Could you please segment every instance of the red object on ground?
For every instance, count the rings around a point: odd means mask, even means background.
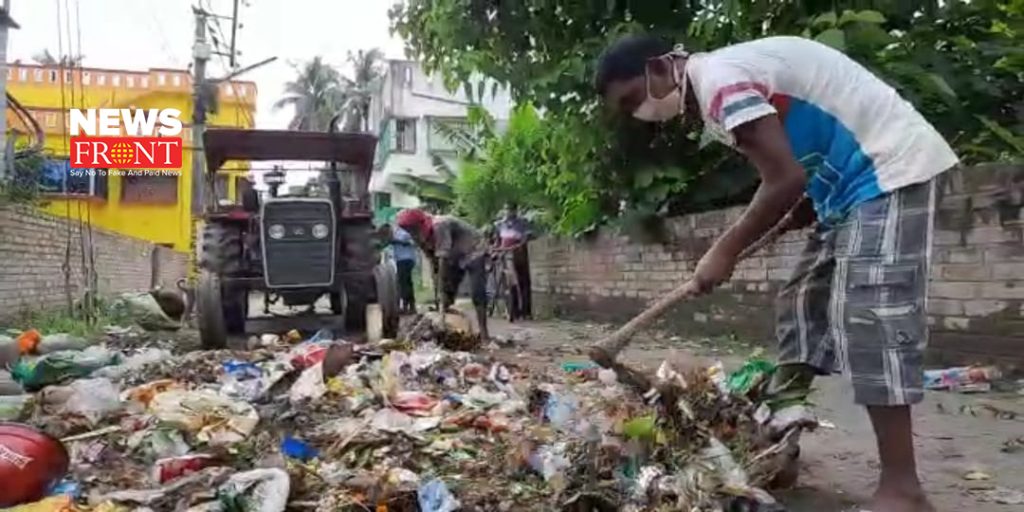
[[[313,366],[325,360],[330,347],[325,345],[314,343],[306,343],[295,348],[291,353],[291,362],[294,367],[300,369],[305,369]]]
[[[31,329],[27,331],[25,331],[17,337],[17,342],[19,349],[19,353],[22,355],[29,355],[35,353],[41,340],[41,335],[37,329]]]
[[[215,458],[209,455],[199,454],[157,460],[154,465],[152,476],[153,480],[161,485],[176,479],[201,470],[211,466],[215,463]]]
[[[60,441],[30,426],[18,423],[0,422],[0,501],[0,507],[11,507],[21,504],[35,502],[45,497],[49,489],[65,475],[69,467],[69,456],[66,449]]]

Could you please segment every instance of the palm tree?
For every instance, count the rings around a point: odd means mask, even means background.
[[[294,115],[288,126],[289,130],[327,131],[331,118],[346,106],[346,82],[338,70],[323,62],[322,57],[318,56],[303,65],[293,65],[298,75],[295,80],[285,83],[285,95],[272,106],[276,110],[286,107],[294,107]]]
[[[345,131],[369,131],[369,114],[372,97],[383,75],[383,66],[384,54],[380,49],[374,48],[366,51],[360,50],[355,53],[349,52],[347,60],[352,70],[352,78],[345,78]]]

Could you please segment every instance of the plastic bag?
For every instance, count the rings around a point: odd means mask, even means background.
[[[324,382],[323,371],[323,363],[321,362],[303,371],[303,372],[290,389],[289,398],[293,403],[308,399],[315,400],[324,396],[327,392],[327,388]]]
[[[120,396],[120,389],[109,380],[100,378],[101,379],[91,379],[77,380],[70,385],[72,393],[64,407],[65,411],[85,417],[94,425],[109,414],[119,411],[122,407]]]
[[[419,507],[422,512],[455,512],[461,505],[448,488],[444,482],[438,479],[433,479],[422,485],[418,490],[417,495]]]
[[[117,301],[112,305],[112,309],[118,314],[129,317],[142,328],[149,331],[172,330],[177,330],[181,328],[181,322],[173,319],[167,315],[153,296],[147,292],[127,293],[121,295]]]
[[[760,359],[753,359],[746,362],[741,368],[729,375],[727,382],[727,386],[730,393],[737,395],[746,395],[754,388],[763,382],[775,372],[776,365],[768,361]]]
[[[283,512],[287,504],[290,488],[290,479],[288,473],[283,470],[275,468],[254,470],[233,475],[218,491],[218,500],[224,510],[244,510],[248,512]]]
[[[171,359],[173,355],[170,351],[153,348],[148,348],[123,360],[121,364],[102,368],[91,374],[95,377],[102,377],[112,379],[119,379],[148,365]]]
[[[156,417],[162,421],[178,425],[192,432],[199,441],[214,445],[224,445],[242,441],[250,435],[259,422],[259,414],[250,404],[233,400],[210,390],[195,390],[191,391],[171,390],[155,396],[150,403],[150,409]]]
[[[83,350],[87,348],[91,345],[90,341],[84,338],[75,336],[65,333],[56,333],[43,336],[36,347],[35,352],[39,354],[47,354],[60,351],[75,350]]]
[[[22,385],[26,391],[36,391],[46,386],[59,383],[69,379],[86,377],[98,369],[108,366],[119,364],[121,360],[120,354],[101,347],[90,347],[83,351],[59,351],[37,358],[21,358],[12,371],[13,378]]]
[[[544,415],[553,426],[562,431],[567,431],[571,429],[578,406],[578,401],[571,395],[562,395],[550,394],[544,409]]]

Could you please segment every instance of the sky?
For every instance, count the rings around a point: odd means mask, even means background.
[[[195,20],[190,6],[200,3],[214,13],[231,16],[233,0],[10,0],[12,17],[22,28],[10,32],[8,59],[30,61],[32,56],[46,49],[56,56],[61,45],[70,54],[65,17],[70,10],[71,42],[77,51],[79,19],[83,66],[120,69],[176,68],[185,70],[190,62]],[[242,27],[237,36],[237,46],[242,52],[239,61],[243,67],[276,55],[279,60],[238,77],[256,82],[258,90],[257,128],[285,128],[290,117],[289,110],[273,111],[271,106],[283,94],[283,84],[295,74],[290,64],[322,56],[329,63],[342,66],[349,51],[379,47],[391,58],[403,57],[401,40],[390,37],[387,11],[393,0],[242,0],[239,15]],[[217,77],[227,74],[226,60],[215,56],[208,66],[208,76]],[[227,38],[230,31],[230,20],[221,20]]]

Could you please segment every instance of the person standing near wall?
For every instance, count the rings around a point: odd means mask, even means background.
[[[809,390],[815,376],[839,372],[851,377],[854,401],[865,406],[875,431],[880,461],[879,485],[868,508],[874,512],[934,512],[917,473],[911,407],[923,401],[923,352],[928,340],[927,290],[939,175],[957,166],[959,159],[937,130],[889,85],[843,53],[811,40],[795,37],[769,37],[694,55],[650,35],[633,35],[611,44],[598,60],[595,88],[611,108],[646,122],[685,122],[741,152],[758,172],[762,182],[743,215],[713,243],[694,269],[691,283],[694,294],[707,294],[731,277],[740,255],[786,217],[788,229],[816,223],[793,275],[778,296],[777,321],[780,366],[774,377],[773,388]]]
[[[392,231],[391,244],[392,251],[396,266],[399,290],[400,308],[403,313],[414,314],[416,310],[415,295],[413,281],[413,273],[416,267],[417,253],[416,245],[410,233],[400,227],[396,226]]]
[[[529,241],[534,237],[528,222],[519,215],[518,205],[510,202],[506,204],[502,218],[495,225],[496,235],[498,239],[499,247],[512,252],[512,261],[520,295],[519,300],[515,301],[518,306],[518,311],[513,312],[513,318],[518,319],[532,319],[532,295],[528,246]]]

